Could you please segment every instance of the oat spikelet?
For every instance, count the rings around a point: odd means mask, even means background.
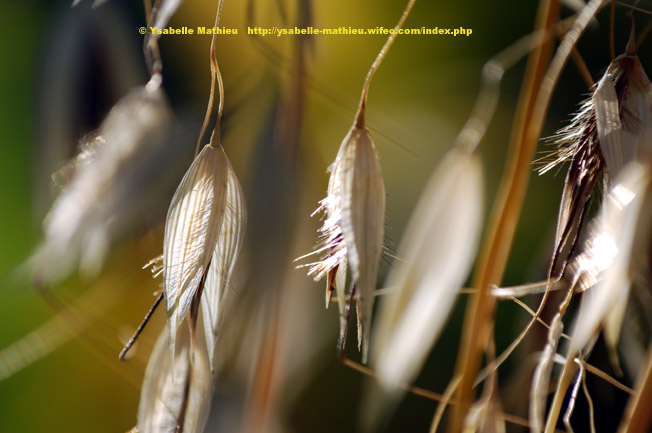
[[[589,201],[606,168],[605,162],[600,150],[594,100],[590,98],[582,103],[579,111],[568,126],[557,133],[556,142],[560,149],[555,159],[544,166],[539,172],[545,173],[561,162],[570,161],[570,165],[566,177],[560,205],[555,238],[555,247],[549,271],[549,279],[553,280],[561,277],[564,273],[569,259],[575,248]]]
[[[446,321],[461,287],[467,277],[475,255],[483,213],[483,188],[481,163],[475,154],[455,149],[442,160],[430,179],[416,208],[401,242],[399,253],[400,261],[392,268],[385,286],[396,288],[396,293],[383,300],[374,334],[374,346],[372,352],[372,363],[376,368],[378,379],[385,391],[395,393],[401,384],[411,382],[420,370]]]
[[[174,354],[174,360],[171,359],[171,354],[167,347],[169,335],[165,329],[159,336],[147,366],[141,392],[138,414],[137,432],[142,433],[175,433],[179,432],[190,433],[203,431],[210,411],[213,387],[213,383],[204,348],[196,344],[191,344],[187,329],[181,329]]]
[[[649,233],[649,223],[650,177],[648,168],[633,162],[625,168],[605,200],[593,234],[587,242],[595,251],[593,255],[595,263],[600,263],[600,269],[594,278],[595,286],[586,290],[586,298],[581,306],[573,328],[571,344],[569,350],[569,356],[573,356],[583,347],[606,320],[614,314],[618,315],[622,322],[622,309],[628,297],[632,276],[630,272],[630,264],[636,256],[635,246],[641,246],[637,240],[638,233]],[[592,268],[593,273],[598,269]]]
[[[99,271],[110,244],[112,226],[109,222],[117,213],[122,190],[121,175],[141,163],[144,150],[157,151],[173,123],[173,116],[158,82],[153,79],[147,86],[134,90],[120,100],[111,110],[97,132],[88,135],[77,157],[54,175],[54,180],[60,184],[68,182],[44,220],[45,240],[31,259],[31,265],[37,271],[36,278],[40,283],[52,283],[63,279],[78,264],[84,274],[93,275]]]
[[[383,246],[385,217],[385,191],[378,157],[369,130],[357,127],[352,128],[345,140],[337,159],[340,159],[342,174],[340,191],[342,219],[341,223],[343,237],[348,249],[348,265],[351,275],[351,283],[356,289],[355,297],[358,315],[358,348],[362,350],[363,360],[366,363],[378,267]]]
[[[321,203],[320,209],[325,212],[326,218],[322,228],[323,246],[312,254],[325,252],[322,261],[312,265],[309,272],[317,281],[327,275],[327,303],[334,288],[337,292],[340,311],[340,350],[344,347],[346,336],[346,321],[344,317],[346,292],[345,282],[347,273],[351,277],[350,285],[356,305],[357,317],[358,349],[362,351],[363,364],[367,361],[374,297],[379,261],[383,246],[385,215],[385,192],[380,166],[372,137],[365,126],[365,112],[370,83],[375,73],[390,49],[414,6],[416,0],[409,0],[398,22],[374,60],[365,79],[354,124],[344,139],[332,168],[327,197]]]
[[[600,81],[593,97],[595,107],[598,133],[601,151],[606,161],[611,178],[616,178],[622,170],[624,166],[633,161],[647,161],[652,154],[652,86],[634,51],[634,38],[632,33],[626,52],[613,61]]]
[[[208,270],[219,238],[226,202],[227,177],[229,163],[221,145],[214,147],[207,144],[194,161],[182,180],[171,202],[166,221],[163,258],[163,271],[165,290],[166,307],[170,332],[170,348],[174,353],[175,336],[181,323],[189,311],[194,298],[201,295],[201,288],[208,275]]]
[[[231,291],[230,283],[237,258],[243,241],[246,222],[246,210],[243,191],[230,162],[226,159],[226,180],[225,203],[223,212],[220,232],[205,282],[201,303],[206,341],[211,369],[215,374],[215,348],[222,324],[224,315]]]
[[[355,289],[355,295],[358,317],[358,348],[362,350],[364,363],[366,360],[378,267],[383,244],[385,216],[385,193],[379,161],[371,135],[365,127],[356,124],[350,130],[342,142],[335,161],[332,165],[327,197],[321,201],[319,210],[326,214],[321,230],[322,246],[312,254],[324,254],[321,261],[310,265],[309,275],[319,280],[325,276],[329,277],[328,290],[334,285],[337,293],[341,316],[346,303],[345,274],[348,268],[350,276],[350,287]],[[345,335],[345,325],[342,319],[340,334]]]
[[[556,137],[556,143],[561,147],[556,157],[541,169],[542,174],[562,161],[572,161],[566,179],[559,214],[554,253],[549,278],[554,279],[562,276],[566,268],[566,263],[575,247],[589,199],[603,173],[607,172],[611,179],[616,178],[627,163],[634,161],[644,161],[651,156],[652,148],[652,87],[634,51],[634,36],[633,31],[626,52],[613,61],[597,85],[593,95],[582,104],[580,111],[574,118],[569,126],[561,130]]]

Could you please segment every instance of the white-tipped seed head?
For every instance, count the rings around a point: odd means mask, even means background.
[[[366,128],[354,125],[349,131],[342,142],[335,161],[332,165],[327,197],[320,202],[320,210],[326,214],[321,230],[321,247],[311,254],[325,253],[321,260],[310,265],[309,275],[314,276],[316,281],[328,275],[327,297],[334,287],[337,294],[340,311],[341,335],[345,334],[344,309],[346,302],[346,279],[347,269],[350,276],[350,287],[355,287],[355,298],[358,315],[358,346],[366,363],[374,298],[379,262],[383,247],[385,216],[385,192],[380,165],[372,137]]]
[[[354,126],[343,141],[335,164],[340,166],[341,176],[339,192],[342,217],[341,226],[344,241],[348,250],[348,268],[351,275],[351,285],[356,287],[355,297],[358,315],[358,346],[362,351],[363,362],[366,362],[371,328],[374,299],[378,269],[383,246],[385,218],[385,192],[380,165],[372,138],[367,129]]]

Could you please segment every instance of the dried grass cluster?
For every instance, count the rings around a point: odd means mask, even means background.
[[[652,355],[648,338],[632,346],[631,327],[649,328],[628,313],[633,307],[649,318],[652,306],[636,299],[652,299],[652,87],[637,56],[634,27],[624,54],[615,57],[571,121],[552,138],[557,149],[546,156],[541,174],[568,162],[546,281],[512,287],[500,287],[524,200],[534,154],[557,80],[571,55],[582,66],[576,43],[608,0],[577,2],[576,11],[561,20],[558,1],[541,0],[536,30],[486,63],[477,105],[445,157],[438,162],[416,206],[385,281],[378,283],[382,258],[393,256],[386,243],[386,194],[381,165],[390,164],[377,149],[366,121],[370,83],[399,32],[392,33],[375,59],[364,82],[358,109],[331,166],[327,192],[315,213],[323,217],[316,248],[293,261],[291,215],[283,204],[271,199],[263,211],[252,215],[254,230],[285,243],[250,244],[247,260],[239,260],[244,243],[247,215],[244,192],[234,168],[220,139],[225,92],[215,50],[221,42],[213,35],[210,53],[211,91],[197,151],[210,124],[213,134],[187,169],[169,204],[159,257],[150,262],[155,277],[162,276],[160,297],[121,355],[122,360],[160,301],[165,300],[168,327],[160,333],[145,370],[135,431],[142,433],[214,431],[209,416],[227,370],[239,378],[245,397],[239,403],[240,416],[226,416],[237,431],[284,431],[284,387],[311,353],[292,351],[292,341],[303,331],[291,322],[307,311],[292,283],[302,277],[291,267],[308,268],[307,275],[326,282],[326,308],[335,298],[339,314],[338,358],[342,364],[373,377],[366,385],[359,411],[363,429],[381,429],[407,392],[438,401],[430,431],[438,431],[450,405],[446,426],[450,432],[503,432],[522,427],[534,432],[571,431],[581,423],[573,415],[581,387],[590,413],[581,420],[584,430],[597,431],[591,393],[586,384],[587,371],[629,395],[626,411],[618,415],[621,432],[645,432],[652,427],[650,406]],[[140,191],[137,173],[179,127],[164,92],[159,35],[145,35],[144,53],[151,76],[146,86],[133,90],[114,105],[99,128],[82,139],[77,155],[52,177],[61,190],[44,222],[44,239],[27,264],[35,285],[43,289],[61,283],[78,269],[88,278],[96,278],[115,244],[132,216],[125,206],[146,195]],[[529,53],[529,62],[515,120],[508,166],[485,228],[485,185],[483,163],[478,151],[497,106],[501,79],[506,70]],[[303,96],[307,85],[304,40],[298,40],[292,70],[295,81],[279,111],[272,148],[283,149],[261,164],[278,178],[297,172],[293,156],[301,139]],[[416,381],[462,294],[470,294],[454,376],[442,395],[410,385]],[[515,349],[541,324],[545,336],[525,350],[531,365],[519,368],[528,383],[519,388],[528,409],[510,413],[515,405],[505,402],[501,366],[516,355]],[[519,337],[500,353],[496,343],[496,303],[507,299],[523,307],[530,316]],[[622,373],[620,359],[633,353],[642,360],[636,368],[633,388],[592,365],[592,351],[604,341],[614,373]],[[164,29],[183,1],[159,0],[146,10],[148,23]],[[360,365],[344,347],[352,316],[356,316]],[[298,6],[298,25],[310,24],[310,1]],[[272,187],[293,198],[292,183],[280,181]],[[516,298],[542,294],[535,310]],[[395,29],[403,27],[416,2],[410,0]],[[219,26],[223,0],[218,0],[215,26]],[[475,262],[471,288],[463,289]],[[217,90],[217,118],[211,118]],[[594,216],[589,204],[600,203]],[[385,294],[374,315],[378,295]]]

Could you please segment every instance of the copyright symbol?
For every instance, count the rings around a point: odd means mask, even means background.
[[[143,35],[146,34],[146,27],[140,27],[139,29],[139,33]]]

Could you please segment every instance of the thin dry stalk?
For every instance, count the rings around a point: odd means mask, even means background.
[[[509,167],[505,174],[496,204],[490,218],[490,226],[486,240],[482,248],[477,272],[472,286],[478,288],[478,293],[473,295],[466,313],[462,344],[458,357],[457,375],[461,377],[459,397],[459,405],[456,407],[451,425],[451,431],[460,432],[471,401],[471,388],[479,366],[481,356],[488,341],[488,333],[492,328],[495,301],[489,294],[490,284],[499,283],[507,263],[507,259],[530,174],[530,162],[535,151],[539,133],[538,128],[532,121],[537,92],[542,83],[552,48],[552,41],[547,40],[537,47],[529,58],[526,75],[516,111],[521,114],[515,123],[516,127],[512,135]],[[541,0],[537,20],[536,30],[543,31],[550,29],[558,18],[559,4],[557,0]]]
[[[649,431],[652,424],[652,412],[650,409],[650,403],[652,400],[652,345],[648,349],[647,359],[645,368],[641,373],[635,388],[636,394],[631,397],[628,403],[618,431],[620,433],[636,433]]]
[[[202,141],[210,120],[214,103],[216,82],[218,87],[218,95],[219,101],[216,125],[218,132],[211,137],[211,141],[216,134],[219,140],[219,131],[224,103],[224,87],[222,78],[217,60],[215,47],[216,37],[216,32],[211,37],[210,56],[211,86],[210,85],[209,99],[204,120],[200,131],[194,155],[198,155]],[[219,0],[218,3],[214,27],[217,28],[220,20],[223,4],[223,0]]]
[[[479,367],[481,355],[488,342],[488,334],[492,329],[495,302],[489,294],[490,286],[501,280],[504,272],[530,174],[530,165],[543,124],[554,87],[567,60],[577,41],[602,4],[604,0],[593,0],[584,7],[564,38],[544,77],[543,72],[549,56],[550,42],[543,43],[531,56],[517,113],[522,113],[516,124],[516,130],[513,136],[512,157],[500,190],[486,244],[480,259],[474,287],[479,289],[478,295],[474,297],[468,307],[463,334],[463,341],[459,357],[458,370],[461,375],[460,404],[456,410],[451,427],[454,432],[460,432],[464,416],[470,404],[472,385]],[[558,13],[558,3],[554,1],[542,1],[540,5],[537,28],[544,29],[551,27]],[[522,338],[537,321],[534,317],[521,334]],[[542,312],[547,296],[546,292],[537,312],[537,316]]]
[[[409,0],[407,5],[394,29],[377,55],[368,72],[364,82],[356,118],[356,125],[363,128],[365,124],[365,111],[368,92],[371,81],[376,71],[384,59],[399,33],[417,0]]]

